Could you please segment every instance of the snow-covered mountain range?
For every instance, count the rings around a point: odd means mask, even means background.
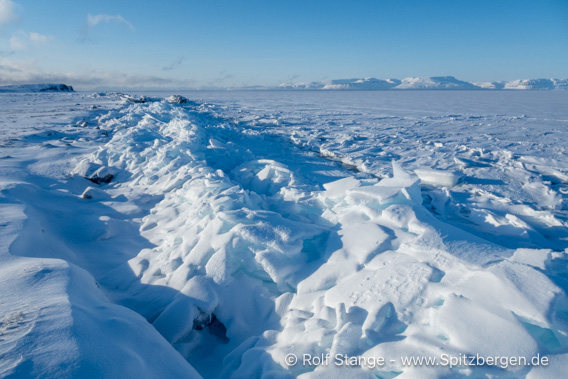
[[[303,89],[314,90],[428,90],[470,90],[493,89],[520,90],[547,90],[568,89],[568,79],[523,79],[511,81],[485,82],[476,82],[472,83],[460,80],[452,76],[440,76],[436,77],[411,77],[400,80],[398,79],[387,79],[365,78],[341,79],[327,81],[300,83],[284,83],[272,89],[291,90]]]
[[[401,79],[354,78],[296,83],[283,83],[277,86],[253,86],[230,88],[215,87],[215,89],[250,90],[568,90],[568,79],[521,79],[510,81],[476,82],[469,82],[460,80],[452,76],[438,76],[436,77],[412,77]],[[58,92],[74,92],[73,86],[62,84],[44,83],[46,84],[32,84],[0,86],[0,93]]]

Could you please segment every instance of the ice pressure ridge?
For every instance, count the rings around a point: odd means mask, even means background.
[[[434,355],[444,352],[480,352],[485,355],[535,355],[542,351],[562,350],[567,341],[556,318],[560,289],[545,275],[554,259],[564,256],[550,250],[508,249],[443,222],[426,209],[418,180],[438,182],[448,189],[458,182],[449,172],[430,170],[408,173],[394,161],[391,177],[380,179],[354,175],[334,165],[301,152],[268,133],[212,115],[203,104],[181,107],[164,101],[126,107],[111,140],[86,161],[116,170],[117,187],[163,197],[142,220],[141,233],[157,246],[144,251],[100,280],[105,287],[114,288],[118,300],[149,319],[155,328],[204,374],[213,368],[200,362],[202,349],[217,351],[221,374],[252,376],[271,372],[283,375],[337,370],[333,367],[285,367],[284,356],[291,351],[318,354],[327,352],[354,355]],[[403,368],[395,364],[381,371],[406,373],[430,371],[433,376],[448,372],[446,368]],[[177,291],[176,296],[156,298],[152,293],[155,286],[171,287]],[[212,319],[219,323],[215,332],[201,325],[211,326]],[[131,282],[125,281],[123,271],[132,271]],[[537,330],[548,330],[549,336],[545,341]]]

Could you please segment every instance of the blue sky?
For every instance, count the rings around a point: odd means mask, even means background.
[[[285,1],[214,1],[154,1],[0,0],[0,84],[48,81],[66,82],[81,89],[146,87],[191,88],[214,86],[273,85],[285,82],[302,82],[357,77],[395,78],[448,75],[469,81],[513,80],[523,78],[568,77],[568,0],[482,0],[412,1],[408,0],[342,1],[289,0]]]

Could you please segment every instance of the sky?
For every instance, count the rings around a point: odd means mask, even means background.
[[[263,86],[347,78],[397,78],[451,75],[466,81],[492,81],[537,78],[568,78],[568,0],[352,0],[346,1],[324,0],[202,0],[198,1],[150,0],[126,1],[114,0],[0,0],[0,85],[27,83],[60,82],[72,85],[77,89],[177,88],[181,89],[222,87]]]

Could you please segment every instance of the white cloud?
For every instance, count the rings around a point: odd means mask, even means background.
[[[16,14],[16,4],[11,0],[0,0],[0,25],[6,24],[17,21],[18,17]]]
[[[10,39],[10,47],[13,51],[24,50],[31,46],[38,46],[49,42],[55,39],[51,36],[45,35],[39,33],[33,32],[28,33],[20,31],[15,33],[14,33]]]
[[[124,24],[129,27],[132,31],[136,31],[135,30],[134,26],[120,15],[112,15],[102,14],[94,15],[88,14],[87,19],[88,30],[96,26],[101,23],[109,23],[116,22]]]
[[[51,36],[43,35],[39,33],[34,32],[30,32],[29,34],[29,38],[31,42],[38,43],[40,43],[39,44],[48,42],[54,38]]]

